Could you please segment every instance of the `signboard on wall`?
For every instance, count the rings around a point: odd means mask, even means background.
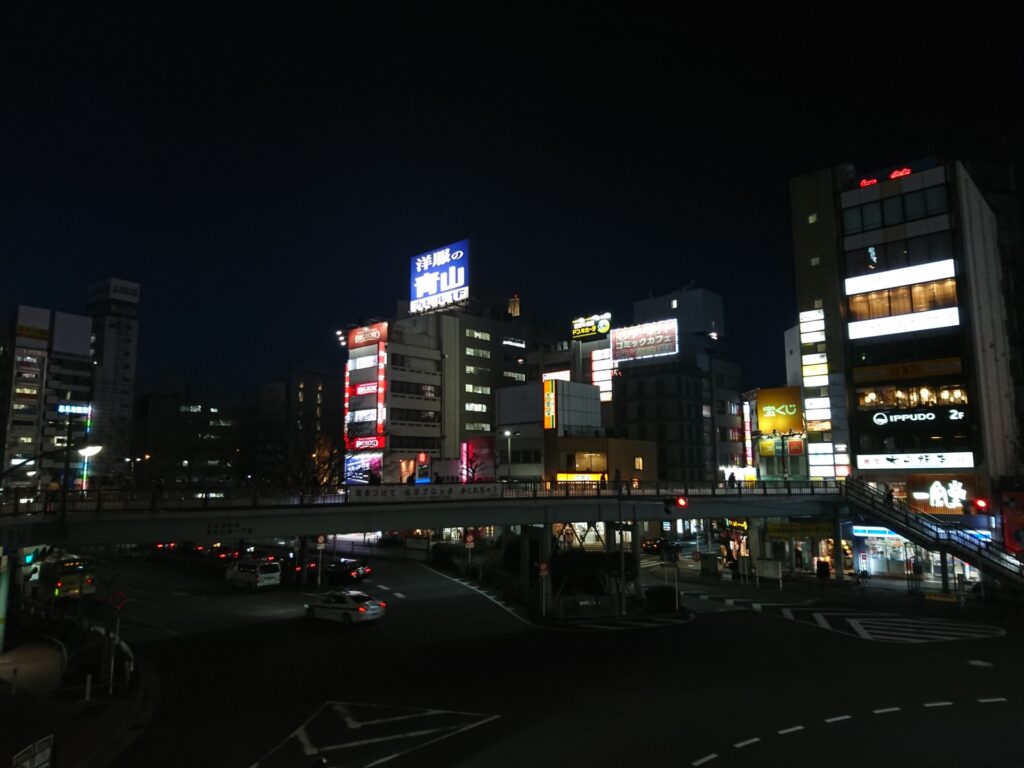
[[[856,458],[858,469],[894,469],[898,470],[913,469],[974,468],[973,452],[947,452],[925,453],[921,452],[884,454],[858,454]]]
[[[556,380],[548,380],[543,382],[543,409],[544,429],[555,429],[557,426],[557,407]]]
[[[776,388],[759,390],[756,395],[757,413],[757,427],[761,434],[799,432],[804,432],[800,387],[782,387]]]
[[[347,341],[347,345],[349,349],[354,349],[388,341],[388,324],[384,322],[368,326],[356,328],[349,331]]]
[[[466,301],[469,297],[469,240],[463,240],[434,251],[428,252],[412,257],[410,264],[410,314],[416,314],[442,308]]]
[[[852,378],[855,383],[862,383],[915,378],[925,380],[938,376],[958,375],[963,371],[960,357],[950,357],[938,359],[861,367],[852,369]]]
[[[603,314],[577,318],[572,321],[572,327],[571,338],[575,340],[592,339],[602,338],[610,332],[611,328],[611,314],[607,312]]]
[[[619,328],[611,330],[611,340],[612,360],[618,362],[678,354],[678,322],[675,318],[624,328]]]

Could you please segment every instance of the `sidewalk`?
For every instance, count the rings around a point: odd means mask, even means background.
[[[98,669],[94,675],[89,701],[85,701],[81,669],[75,669],[76,648],[69,649],[56,639],[40,638],[28,639],[0,654],[0,718],[5,725],[0,730],[0,766],[10,766],[15,755],[50,735],[54,741],[53,761],[49,764],[55,768],[99,767],[109,765],[141,731],[136,724],[147,719],[155,709],[158,692],[158,679],[143,661],[138,663],[134,680],[129,690],[109,695],[106,686],[101,684]]]

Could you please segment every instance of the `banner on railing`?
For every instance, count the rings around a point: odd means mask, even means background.
[[[394,503],[432,501],[447,501],[500,499],[502,495],[502,487],[500,483],[472,483],[462,484],[445,484],[409,485],[405,484],[385,485],[349,486],[348,497],[350,503]]]

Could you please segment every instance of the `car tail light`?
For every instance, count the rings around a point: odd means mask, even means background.
[[[199,545],[195,547],[196,552],[197,551],[201,551],[200,552],[204,550],[204,547],[201,545]]]
[[[386,608],[386,602],[382,601],[379,601],[379,606],[382,608]]]
[[[90,585],[90,586],[94,583],[94,579],[91,577],[87,577],[86,580],[86,585]]]
[[[174,548],[176,547],[176,543],[175,542],[171,542],[168,546],[170,548]]]
[[[294,569],[296,573],[301,571],[301,566],[297,565],[296,565]]]
[[[368,574],[372,572],[372,571],[371,567],[367,566],[366,566],[364,570],[365,573]]]
[[[56,588],[59,589],[63,586],[63,582],[61,581],[57,581],[56,584]]]
[[[155,548],[160,549],[164,548],[164,544],[160,543],[161,544],[157,544]]]
[[[360,606],[359,605],[358,610],[360,613],[365,613],[367,610],[365,606]]]
[[[226,559],[227,555],[224,553],[219,553],[218,558],[221,559]]]
[[[307,567],[313,569],[315,569],[317,566],[318,565],[314,562],[310,562]]]
[[[355,571],[351,571],[350,573],[350,577],[354,578],[357,576],[357,572]]]

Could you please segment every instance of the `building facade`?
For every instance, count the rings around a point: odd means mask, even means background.
[[[932,514],[963,515],[971,499],[991,495],[993,478],[1014,473],[1019,466],[1018,411],[1014,401],[996,216],[962,163],[931,159],[861,175],[850,166],[819,171],[790,181],[800,327],[801,382],[810,449],[833,460],[811,469],[813,477],[842,477],[850,473],[891,488],[916,509]]]

